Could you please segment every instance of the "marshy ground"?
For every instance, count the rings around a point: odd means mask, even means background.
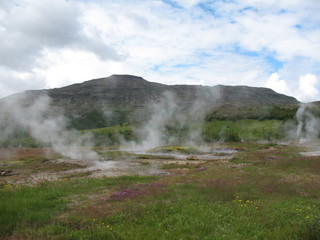
[[[122,151],[100,147],[95,150],[102,158],[94,161],[67,159],[49,149],[32,148],[6,149],[0,150],[0,194],[0,239],[230,239],[320,239],[320,156],[316,154],[317,144],[291,145],[244,143],[231,143],[222,145],[215,145],[198,148],[179,146],[169,146],[142,152]]]

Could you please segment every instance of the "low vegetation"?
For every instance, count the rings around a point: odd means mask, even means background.
[[[304,156],[299,153],[305,149],[296,146],[278,145],[278,141],[287,137],[288,123],[297,121],[294,116],[297,109],[289,106],[266,106],[262,109],[243,109],[235,115],[233,109],[224,109],[224,116],[220,116],[218,110],[211,115],[207,115],[204,123],[195,123],[179,126],[178,122],[171,122],[163,127],[163,137],[170,139],[175,138],[179,144],[189,137],[190,132],[199,132],[198,142],[211,151],[204,154],[200,148],[187,146],[171,145],[155,148],[143,153],[124,152],[117,149],[121,143],[141,140],[136,128],[130,122],[125,111],[118,111],[111,120],[106,120],[106,113],[96,110],[89,111],[77,120],[73,119],[68,127],[78,129],[80,135],[92,136],[89,143],[104,161],[131,163],[138,168],[157,168],[156,174],[134,174],[118,177],[102,177],[78,162],[59,161],[62,156],[50,149],[50,145],[35,140],[25,132],[16,131],[6,138],[0,141],[0,233],[0,239],[138,239],[245,239],[296,239],[315,240],[320,239],[320,156]],[[213,152],[217,144],[223,144],[223,148],[235,153]],[[255,143],[262,140],[268,143],[262,144]],[[317,115],[319,111],[313,110],[313,114]],[[214,153],[217,158],[210,158]]]
[[[202,140],[209,143],[218,141],[225,142],[238,142],[242,141],[247,142],[259,140],[277,140],[285,138],[287,133],[286,125],[286,121],[280,120],[265,120],[244,119],[240,120],[217,120],[207,121],[203,124],[197,123],[192,128],[184,129],[175,129],[172,125],[165,133],[167,139],[174,137],[178,142],[182,142],[189,137],[189,133],[193,131],[199,131]],[[115,146],[126,142],[135,141],[139,142],[139,138],[134,127],[126,123],[107,127],[85,130],[81,130],[79,134],[90,134],[92,141],[89,143],[95,146]],[[4,148],[13,147],[46,147],[50,145],[38,141],[26,134],[21,135],[14,135],[4,140],[0,141],[0,147]]]
[[[176,164],[163,165],[166,171],[171,172],[170,176],[132,176],[93,178],[83,174],[50,182],[46,181],[30,186],[9,182],[14,176],[0,178],[0,193],[0,238],[5,239],[247,239],[320,239],[320,206],[319,202],[320,192],[320,158],[304,156],[299,153],[304,150],[298,147],[273,144],[234,143],[223,146],[239,150],[231,160],[209,161],[200,165]],[[30,155],[15,160],[37,165],[46,164],[42,157],[36,158]],[[163,148],[172,151],[189,151],[189,148],[181,146],[168,146]],[[18,171],[19,162],[11,165],[11,170]],[[5,163],[2,155],[1,164]],[[114,151],[113,157],[118,157]],[[96,149],[103,153],[103,149]],[[148,159],[152,162],[156,159]]]
[[[133,110],[121,109],[114,109],[113,108],[112,113],[107,111],[103,111],[99,109],[93,109],[83,113],[81,117],[76,118],[72,118],[69,125],[69,128],[74,129],[80,130],[91,129],[107,127],[113,126],[126,123],[129,119],[129,116],[132,114]]]
[[[277,120],[266,120],[262,121],[245,119],[247,120],[240,120],[232,121],[224,120],[226,121],[218,120],[213,121],[209,122],[206,122],[203,128],[202,133],[204,140],[208,142],[220,141],[231,142],[237,142],[241,141],[250,142],[260,140],[273,140],[285,138],[286,134],[283,121]]]

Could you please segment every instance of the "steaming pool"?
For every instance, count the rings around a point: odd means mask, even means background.
[[[150,175],[165,176],[173,174],[178,174],[179,171],[195,171],[199,169],[204,169],[203,166],[207,163],[226,163],[231,159],[237,151],[231,148],[213,147],[215,148],[196,148],[198,149],[183,147],[170,149],[162,148],[155,150],[149,150],[145,151],[139,150],[112,150],[103,148],[96,150],[99,158],[91,159],[70,158],[60,157],[61,158],[48,157],[44,160],[39,160],[37,167],[43,168],[41,171],[21,170],[17,167],[17,172],[9,172],[16,175],[2,180],[13,183],[29,184],[31,185],[45,181],[53,181],[66,178],[79,177],[101,177],[105,176],[110,177],[128,175]],[[39,156],[48,150],[45,149],[23,149],[20,154],[27,154],[31,153]],[[1,169],[12,164],[24,164],[23,161],[11,161],[1,166]]]
[[[172,164],[183,165],[187,164],[190,165],[197,165],[205,163],[209,161],[227,160],[232,159],[237,150],[229,148],[213,148],[211,149],[204,150],[194,153],[184,153],[177,151],[172,152],[162,151],[153,152],[151,151],[135,151],[129,150],[125,151],[105,150],[101,152],[103,156],[107,156],[108,157],[103,157],[97,160],[86,161],[82,160],[66,159],[61,159],[58,161],[72,161],[75,163],[86,166],[85,168],[76,170],[79,171],[92,171],[95,176],[109,176],[132,175],[170,175],[169,171],[162,169],[164,165]]]
[[[298,144],[298,146],[304,147],[305,151],[299,153],[302,154],[300,155],[311,157],[315,157],[320,156],[320,142],[318,141],[308,141]]]

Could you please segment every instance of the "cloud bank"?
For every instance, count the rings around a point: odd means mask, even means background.
[[[123,0],[116,1],[48,0],[28,0],[20,1],[0,1],[0,36],[2,40],[0,47],[0,97],[28,89],[60,87],[73,83],[114,74],[130,74],[139,75],[149,80],[170,84],[238,85],[267,86],[277,91],[292,95],[303,101],[319,100],[318,80],[320,75],[320,2],[316,0],[292,0],[289,5],[287,0],[234,0],[230,1],[172,0],[135,1]]]

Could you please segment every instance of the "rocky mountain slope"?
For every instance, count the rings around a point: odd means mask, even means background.
[[[55,105],[65,106],[79,108],[87,108],[106,106],[113,108],[141,108],[151,102],[159,100],[163,97],[164,92],[172,92],[178,102],[182,104],[189,104],[194,101],[206,101],[212,104],[225,104],[227,103],[241,105],[248,104],[252,105],[271,104],[297,104],[298,102],[295,98],[279,94],[268,88],[259,88],[243,86],[222,86],[222,85],[211,87],[206,86],[184,85],[166,85],[157,83],[149,82],[140,77],[128,75],[113,75],[109,77],[87,81],[83,83],[75,84],[61,88],[47,90],[48,95],[52,98]]]
[[[244,86],[226,86],[220,85],[211,87],[207,86],[191,85],[168,85],[146,81],[146,80],[140,77],[129,75],[112,75],[111,77],[96,79],[60,88],[45,90],[32,90],[25,92],[24,104],[27,105],[42,95],[48,95],[51,99],[51,105],[62,108],[67,116],[72,119],[91,118],[96,118],[100,114],[99,110],[109,110],[115,112],[113,116],[116,118],[106,125],[115,124],[118,122],[124,122],[128,120],[128,115],[134,112],[140,111],[156,104],[165,98],[171,98],[168,102],[173,102],[182,109],[195,108],[203,108],[208,112],[214,113],[218,116],[229,115],[234,115],[239,109],[247,115],[249,110],[252,114],[252,109],[259,109],[264,106],[297,106],[299,103],[295,98],[277,93],[270,89]],[[16,94],[3,99],[5,100],[14,99],[22,94]],[[255,112],[256,115],[261,113]],[[236,116],[240,116],[237,112]]]

